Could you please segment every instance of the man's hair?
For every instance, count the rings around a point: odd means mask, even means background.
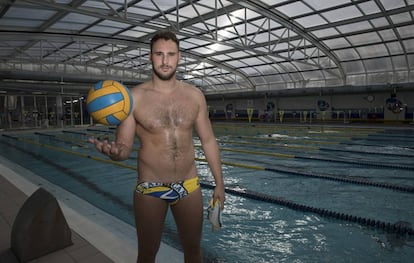
[[[154,43],[160,39],[166,40],[171,40],[177,44],[177,48],[179,49],[179,42],[177,38],[175,33],[170,31],[161,31],[152,37],[151,42],[150,48],[152,54],[152,51]]]

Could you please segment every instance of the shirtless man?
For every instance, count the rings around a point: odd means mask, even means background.
[[[193,129],[194,127],[201,141],[204,152],[216,184],[213,194],[215,200],[219,199],[224,209],[225,194],[218,146],[209,120],[206,102],[202,92],[193,86],[176,80],[176,69],[180,58],[179,43],[174,33],[170,32],[160,32],[151,39],[151,51],[150,58],[152,62],[153,72],[152,80],[131,89],[134,107],[131,115],[118,126],[116,132],[115,142],[101,141],[93,138],[89,140],[96,146],[97,150],[115,160],[126,160],[130,154],[136,134],[139,138],[141,146],[138,155],[138,181],[134,194],[134,208],[138,242],[138,263],[154,263],[160,244],[164,222],[168,208],[170,207],[176,223],[180,240],[184,253],[185,262],[191,263],[202,262],[202,257],[200,244],[201,240],[203,216],[203,202],[194,159],[195,155],[193,143]]]

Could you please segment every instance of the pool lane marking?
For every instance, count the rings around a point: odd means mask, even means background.
[[[401,229],[390,223],[384,222],[378,220],[368,219],[364,218],[328,210],[299,204],[288,200],[250,191],[246,190],[240,190],[229,188],[225,188],[226,192],[257,200],[274,203],[288,207],[295,210],[299,210],[305,212],[311,212],[316,213],[322,216],[335,218],[358,223],[364,225],[366,225],[384,230],[387,232],[394,232],[396,231],[402,234],[414,235],[414,230],[411,228],[405,228]],[[18,138],[8,135],[2,135],[17,140],[30,143],[55,150],[88,158],[99,161],[107,162],[115,165],[119,165],[115,162],[106,160],[101,158],[92,158],[88,155],[75,152],[45,144],[39,143],[29,139]],[[233,164],[233,166],[237,166],[247,168],[261,170],[267,170],[272,171],[271,169],[263,167],[239,164]],[[223,162],[223,164],[232,165],[228,162]],[[200,158],[196,158],[196,160],[203,160]],[[206,183],[202,185],[206,188]],[[129,166],[125,168],[131,168]]]
[[[300,149],[316,151],[346,152],[353,153],[357,153],[375,155],[391,156],[396,157],[414,157],[414,155],[410,154],[401,154],[395,153],[377,152],[363,151],[353,150],[337,149],[333,148],[310,146],[291,145],[281,144],[270,144],[249,142],[245,142],[218,140],[219,143],[224,143],[246,145],[257,145],[262,147],[271,148],[285,148]],[[242,153],[245,151],[249,151],[243,153],[253,154],[274,156],[284,158],[294,158],[288,155],[284,157],[282,153],[276,153],[260,152],[244,150],[233,149],[229,148],[219,147],[223,151],[238,151]],[[88,146],[88,144],[82,144],[75,140],[74,139],[65,137],[66,138],[61,141],[65,142],[69,141],[75,145],[81,147]],[[61,136],[50,134],[45,133],[35,132],[35,134],[43,135],[58,138],[63,138]],[[88,133],[78,133],[83,135],[88,136],[100,137],[100,135]],[[339,143],[339,144],[352,146],[355,144]],[[196,148],[200,148],[202,145],[194,145]],[[138,151],[140,148],[133,148],[134,151]],[[366,145],[369,146],[378,146],[376,145]]]
[[[293,210],[301,211],[307,213],[314,213],[319,215],[322,217],[332,218],[359,224],[365,226],[379,229],[384,231],[388,233],[398,233],[402,235],[408,234],[409,235],[414,235],[414,229],[410,227],[403,227],[397,223],[386,222],[370,218],[366,218],[350,214],[342,213],[335,211],[327,209],[316,207],[300,204],[290,200],[284,198],[252,191],[247,189],[229,188],[225,188],[225,191],[228,193],[246,198],[279,205],[287,207]],[[200,182],[201,186],[213,189],[215,185],[207,184],[209,183]]]
[[[222,164],[231,166],[236,167],[259,170],[275,172],[279,172],[316,177],[323,179],[327,179],[347,182],[361,184],[385,187],[380,183],[361,180],[351,180],[344,178],[332,176],[320,175],[305,173],[300,173],[296,171],[289,170],[289,171],[261,166],[230,162],[226,161],[222,161]],[[133,170],[137,170],[135,166],[127,165],[123,163],[116,161],[109,160],[73,151],[68,150],[60,147],[52,146],[47,144],[41,143],[28,139],[12,137],[19,140],[29,140],[30,143],[35,144],[54,150],[87,158],[98,161],[112,164]],[[261,152],[254,152],[254,153],[263,154],[280,157],[287,158],[297,158],[293,155],[280,154]],[[396,185],[386,184],[385,188],[389,188],[406,191],[404,187]],[[195,160],[200,161],[206,162],[206,158],[195,158]],[[251,151],[240,150],[239,152],[248,153],[252,153]],[[233,150],[231,149],[224,149],[227,150]]]
[[[319,132],[322,130],[331,130],[336,131],[342,133],[351,133],[349,132],[358,133],[362,133],[381,132],[385,131],[384,128],[372,127],[342,127],[326,125],[315,124],[311,125],[284,125],[262,124],[258,123],[253,124],[235,123],[231,123],[230,126],[225,123],[220,123],[214,122],[216,123],[212,123],[213,128],[224,129],[231,129],[239,131],[240,128],[247,128],[255,130],[285,131],[288,130],[289,133],[298,131],[298,130],[302,131],[305,129],[315,132]]]
[[[388,146],[383,144],[363,143],[359,143],[351,142],[353,138],[350,138],[350,141],[330,142],[324,141],[319,141],[322,144],[327,144],[335,146],[335,145],[339,146],[343,145],[350,146],[360,146],[377,147],[381,147]],[[277,144],[273,144],[273,142],[269,144],[261,143],[240,142],[234,141],[218,140],[218,142],[223,143],[239,144],[254,145],[259,145],[267,147],[271,147],[275,145],[275,147],[281,147],[282,144]],[[299,146],[298,147],[303,147],[303,149],[315,150],[326,151],[333,151],[352,152],[356,152],[353,150],[344,150],[329,148],[321,146],[322,147],[314,146]],[[261,139],[277,141],[283,143],[283,139],[279,140],[276,138],[260,138],[253,136],[250,137],[246,136],[238,136],[238,138],[243,138],[259,140]],[[386,155],[406,157],[414,157],[414,155],[408,155],[402,154],[404,155],[388,153],[383,153],[365,152],[361,151],[360,153],[374,154],[379,155],[377,154]],[[310,144],[313,142],[311,141],[298,140],[290,139],[285,141],[301,142],[306,144]],[[294,148],[298,146],[294,146],[285,145],[289,148]],[[410,147],[404,146],[404,148],[410,149],[414,149],[414,147]],[[362,137],[361,140],[365,140]],[[397,147],[403,147],[402,145]]]
[[[352,150],[334,149],[325,147],[307,146],[279,144],[276,144],[249,142],[222,140],[218,140],[219,143],[225,143],[245,145],[257,145],[267,147],[289,148],[298,149],[326,151],[347,152],[366,154],[380,155],[400,157],[414,157],[414,155],[404,154],[383,153],[375,152],[368,152]],[[259,140],[270,140],[277,141],[282,143],[285,141],[300,141],[309,144],[315,142],[323,144],[356,146],[360,145],[365,146],[382,146],[380,145],[371,144],[351,143],[343,141],[336,142],[322,141],[308,141],[304,140],[288,139],[268,137],[244,136],[238,136],[239,138],[243,138]],[[89,128],[86,130],[95,131],[110,133],[114,132],[109,130],[93,129]],[[231,151],[229,148],[224,148],[220,147],[220,150]],[[256,154],[267,155],[272,155],[266,153],[262,154],[259,152]],[[283,154],[279,155],[278,153],[275,154],[280,156],[277,157],[284,157]],[[253,151],[245,153],[255,153]],[[293,157],[287,156],[285,158],[291,158]],[[83,133],[84,135],[88,135],[88,133]],[[343,161],[339,160],[337,161],[343,163]],[[350,136],[349,138],[351,141],[352,139]],[[297,158],[301,158],[299,155]],[[347,160],[345,163],[349,163]],[[137,148],[133,150],[138,150]],[[311,137],[308,139],[312,139]]]
[[[40,143],[30,139],[26,138],[17,137],[9,135],[3,134],[3,136],[16,140],[43,147],[53,150],[62,152],[73,155],[90,159],[97,161],[111,164],[119,166],[133,170],[137,170],[135,166],[128,165],[121,163],[118,161],[114,161],[101,158],[73,151],[43,143]],[[261,170],[265,170],[265,168],[263,167],[251,165],[242,164],[227,162],[224,161],[221,163],[226,164],[232,166],[242,167],[252,169]],[[204,158],[195,158],[195,160],[202,161],[206,161],[206,159]]]
[[[316,157],[311,157],[294,155],[290,154],[274,153],[264,152],[260,152],[244,150],[239,150],[227,148],[220,148],[220,150],[227,151],[243,153],[271,156],[281,158],[300,159],[313,160],[330,162],[343,163],[359,165],[371,166],[378,167],[391,168],[409,170],[414,170],[414,167],[407,166],[401,165],[396,165],[379,163],[365,162],[349,160],[341,160],[324,158]],[[122,163],[119,164],[115,161],[110,161],[105,159],[99,158],[103,161],[109,162],[122,167]],[[89,155],[85,155],[92,159],[97,158]],[[72,152],[74,151],[69,151],[63,148],[64,151]],[[51,147],[55,147],[50,145],[49,145]],[[195,147],[200,147],[199,145]],[[81,153],[73,152],[79,154]],[[240,167],[240,165],[236,165]]]
[[[297,142],[301,142],[305,144],[338,144],[343,141],[325,141],[315,140],[312,138],[311,137],[307,138],[295,138],[267,137],[247,136],[237,136],[237,138],[241,138],[242,139],[247,138],[245,139],[262,140],[283,142],[290,141]]]
[[[220,150],[225,151],[235,152],[242,153],[260,155],[264,155],[276,157],[285,158],[297,158],[295,155],[291,154],[275,153],[269,152],[253,151],[249,150],[235,149],[219,147]]]
[[[315,178],[334,181],[363,185],[371,186],[401,191],[404,192],[414,193],[414,187],[412,186],[399,185],[395,184],[387,183],[372,181],[361,178],[360,179],[356,178],[348,178],[344,177],[325,174],[325,175],[318,174],[311,172],[304,172],[291,169],[276,168],[261,166],[250,165],[244,164],[225,161],[222,161],[222,164],[237,167],[256,170],[267,171],[275,173],[279,173],[290,174],[298,176],[310,177]],[[205,158],[195,158],[196,161],[208,163]]]
[[[368,185],[385,188],[391,188],[391,189],[409,192],[414,192],[414,188],[412,187],[402,186],[385,183],[345,178],[333,176],[323,175],[319,175],[311,173],[302,173],[297,171],[260,166],[237,163],[230,162],[226,161],[222,161],[222,164],[237,167],[249,169],[260,170],[264,171],[277,172],[288,173],[298,175],[314,177],[318,178],[359,184]],[[97,161],[111,164],[132,170],[136,170],[136,166],[127,165],[122,163],[118,161],[114,161],[101,158],[68,150],[63,148],[37,142],[31,139],[15,137],[10,135],[3,134],[3,136],[20,141],[25,142],[47,148],[53,150],[62,152],[90,159]],[[195,161],[206,162],[208,161],[204,158],[199,158],[195,157]]]
[[[56,147],[48,144],[42,143],[37,142],[33,140],[25,138],[21,138],[8,135],[2,135],[16,140],[44,147],[49,149],[66,153],[90,159],[97,161],[108,163],[116,165],[133,170],[136,170],[136,167],[128,165],[123,164],[119,162],[96,157],[90,155],[77,152],[68,150],[60,147]],[[257,170],[276,172],[286,172],[286,171],[274,169],[275,168],[267,168],[263,166],[250,165],[225,161],[221,161],[222,164],[231,166]],[[195,161],[206,162],[208,161],[204,158],[201,158],[195,157]],[[291,171],[287,173],[292,173]]]
[[[319,161],[328,162],[340,163],[351,164],[362,166],[378,167],[398,169],[409,170],[414,170],[414,166],[401,165],[389,164],[369,162],[370,161],[364,162],[360,161],[350,160],[333,159],[322,157],[304,156],[289,154],[276,153],[266,152],[261,152],[245,150],[234,149],[226,148],[221,148],[220,146],[220,150],[234,152],[258,155],[264,155],[276,157],[280,158],[299,159]],[[194,147],[202,147],[198,145]]]
[[[322,151],[340,152],[353,153],[365,154],[374,155],[379,155],[395,157],[403,157],[414,158],[414,154],[405,154],[399,153],[383,152],[363,151],[348,149],[347,150],[343,149],[329,148],[324,147],[320,147],[319,150]],[[368,145],[371,146],[375,146],[373,145]],[[351,144],[350,144],[351,146],[353,145]],[[382,147],[384,146],[379,146]],[[403,148],[405,147],[400,147]]]
[[[53,139],[53,140],[63,142],[72,146],[76,146],[84,148],[89,148],[87,143],[82,143],[82,140],[76,139],[66,136],[59,136],[55,134],[52,134],[40,132],[34,132],[35,135],[38,135],[47,137]]]
[[[56,135],[52,134],[35,132],[34,134],[36,134],[48,136],[52,137],[57,140],[60,141],[69,143],[71,142],[75,145],[73,146],[78,146],[84,148],[90,148],[87,146],[92,145],[92,144],[82,139],[74,139],[63,136]],[[99,139],[102,136],[94,136],[98,134],[93,134],[87,133],[79,132],[76,134],[84,135],[90,137],[94,137]],[[138,148],[132,148],[132,151],[137,151],[140,149]],[[79,140],[83,141],[85,143],[79,143]]]
[[[112,134],[115,132],[113,131],[106,131],[95,129],[87,129],[87,131],[94,131],[101,132],[102,133],[89,132],[77,132],[65,130],[61,131],[64,133],[73,133],[83,135],[90,137],[93,137],[99,139],[99,140],[103,138],[100,137],[104,137],[104,139],[113,139],[114,137],[115,136],[108,137],[108,134]],[[135,139],[134,142],[138,142],[139,144],[139,139]],[[134,148],[131,150],[139,150],[139,148]],[[104,134],[102,134],[103,131]]]
[[[229,162],[225,161],[221,161],[222,164],[231,166],[235,167],[239,167],[244,168],[258,170],[266,170],[266,168],[261,166],[252,165],[237,163]],[[207,159],[203,158],[194,157],[196,161],[205,162],[207,163]]]
[[[53,146],[48,144],[42,143],[37,142],[37,141],[26,138],[15,137],[10,135],[6,135],[4,134],[2,135],[16,140],[43,147],[53,150],[58,151],[77,156],[90,159],[97,161],[111,164],[125,168],[130,168],[128,169],[136,170],[136,166],[133,166],[122,163],[122,162],[105,159],[98,157],[82,153],[69,150],[59,147]]]
[[[299,139],[285,138],[280,138],[266,137],[246,136],[238,136],[238,138],[247,138],[259,140],[262,139],[268,140],[285,141],[289,141],[293,140],[298,141],[303,141],[306,143],[315,143],[326,144],[337,144],[340,142],[325,141],[321,141],[313,140],[314,139],[310,137],[306,139],[302,139],[298,140]],[[114,132],[113,130],[109,130],[97,129],[88,128],[85,130],[89,131],[98,132],[102,132],[108,134],[113,134]],[[347,136],[344,138],[349,139],[351,138],[351,136]],[[306,140],[312,140],[314,141],[309,142]],[[71,131],[67,131],[65,132],[69,132]]]
[[[360,151],[358,150],[340,149],[324,147],[308,146],[293,145],[281,144],[277,144],[253,143],[240,141],[240,142],[236,141],[232,141],[218,140],[219,144],[227,144],[250,145],[263,147],[268,148],[279,148],[283,149],[283,148],[308,150],[315,151],[331,151],[338,152],[355,153],[375,155],[391,156],[396,157],[414,157],[414,154],[404,154],[385,152]],[[338,143],[344,145],[354,146],[356,144]],[[366,145],[369,146],[382,146],[380,145]],[[195,145],[198,147],[201,145]]]
[[[269,148],[276,148],[274,147],[281,148],[289,148],[300,149],[315,150],[319,150],[320,148],[321,147],[312,146],[292,145],[288,145],[284,143],[283,144],[279,144],[271,143],[272,144],[266,143],[258,143],[242,141],[234,141],[218,139],[218,143],[229,144],[249,145],[258,146]]]
[[[380,167],[398,169],[410,170],[414,170],[414,167],[403,165],[386,164],[382,163],[365,162],[350,160],[345,160],[333,159],[318,157],[312,157],[296,155],[279,153],[260,152],[245,150],[240,150],[220,147],[220,150],[227,151],[243,153],[251,154],[264,155],[276,157],[281,158],[299,159],[312,160],[341,163],[360,165],[367,166]],[[99,158],[97,157],[89,157],[92,158]],[[201,147],[196,145],[195,147]],[[137,148],[132,150],[138,150]],[[101,160],[109,161],[105,159]],[[117,161],[111,161],[115,163]]]

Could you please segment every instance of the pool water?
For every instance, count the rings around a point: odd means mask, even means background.
[[[331,133],[305,129],[273,127],[249,127],[241,132],[228,126],[214,128],[222,151],[223,171],[226,187],[240,191],[244,190],[268,195],[281,200],[287,200],[303,205],[391,223],[401,221],[412,228],[414,224],[414,191],[401,191],[381,186],[381,183],[390,183],[414,189],[414,144],[411,133],[386,132],[382,129],[338,129]],[[395,233],[345,220],[337,219],[310,212],[295,210],[285,206],[228,193],[226,197],[226,207],[223,213],[223,228],[217,232],[212,232],[208,220],[204,222],[202,246],[206,262],[410,262],[414,255],[414,236]],[[134,224],[132,209],[132,194],[136,178],[134,168],[136,164],[135,157],[123,162],[123,167],[115,166],[86,143],[88,136],[113,136],[113,130],[84,130],[50,131],[38,133],[30,132],[10,134],[13,138],[0,136],[0,155],[13,161],[84,199],[96,206],[130,224]],[[175,225],[169,213],[162,241],[179,249]],[[196,161],[200,177],[204,184],[212,184],[213,180],[206,162]],[[379,186],[332,180],[332,178],[347,178],[380,182]],[[211,188],[202,188],[205,206],[212,193]],[[196,147],[196,157],[203,158],[203,151]],[[389,135],[394,141],[385,139]],[[316,177],[311,175],[323,175],[326,177]],[[195,145],[200,143],[194,138]]]

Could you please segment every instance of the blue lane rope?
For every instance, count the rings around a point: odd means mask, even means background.
[[[340,142],[342,143],[338,143],[342,145],[355,146],[361,146],[378,147],[382,147],[387,145],[381,144],[365,143],[354,143]],[[409,149],[414,149],[414,147],[412,147],[404,145],[405,146],[397,146],[399,147],[403,147]]]
[[[391,134],[393,135],[385,134],[381,134],[377,133],[375,134],[368,134],[368,138],[373,138],[377,139],[390,140],[392,141],[397,140],[404,140],[408,139],[413,142],[414,142],[414,137],[413,135],[401,134]]]
[[[404,154],[389,152],[383,152],[379,151],[377,152],[357,150],[358,149],[341,149],[329,147],[306,146],[300,145],[288,145],[284,143],[277,144],[273,143],[272,144],[266,143],[255,143],[244,141],[217,140],[219,144],[228,144],[245,145],[252,146],[256,148],[258,147],[263,148],[272,148],[291,149],[295,150],[326,151],[332,151],[350,153],[357,153],[371,155],[376,155],[396,157],[414,157],[414,153],[412,154]],[[346,145],[353,146],[353,144],[341,143],[337,145]]]
[[[406,143],[406,142],[410,143],[414,143],[414,140],[411,140],[407,138],[390,138],[386,136],[381,136],[383,137],[377,136],[375,137],[373,136],[369,137],[366,137],[362,138],[354,137],[350,139],[353,140],[357,140],[372,141],[377,142],[375,141],[384,142],[391,142],[389,141],[396,142],[401,142]]]
[[[62,138],[55,135],[56,134],[51,134],[38,132],[34,132],[35,136],[36,135],[47,137],[53,140],[63,142],[70,145],[74,145],[80,147],[85,147],[88,146],[84,143],[79,143],[79,140],[67,139]]]
[[[340,149],[324,147],[320,147],[319,150],[324,151],[344,152],[351,153],[367,154],[372,155],[378,155],[394,157],[401,157],[414,158],[414,154],[409,154],[391,153],[379,152],[365,151],[349,149]]]
[[[247,138],[245,139],[262,140],[284,142],[291,141],[296,142],[301,141],[302,143],[311,144],[328,144],[332,145],[334,144],[338,145],[343,144],[343,145],[362,146],[381,146],[381,144],[365,143],[359,142],[357,143],[353,142],[349,142],[349,140],[354,141],[358,141],[363,140],[370,141],[369,138],[367,137],[351,137],[350,136],[348,140],[337,140],[333,141],[334,138],[329,138],[332,140],[315,140],[315,138],[310,138],[310,136],[307,140],[303,139],[300,140],[292,138],[265,137],[249,136],[232,136],[240,139]],[[410,147],[405,146],[405,147],[410,149],[414,149],[414,147]],[[387,139],[384,139],[380,141],[387,141]],[[374,139],[372,140],[371,141],[374,141]]]
[[[14,144],[8,142],[2,141],[0,143],[5,144],[23,153],[31,156],[37,160],[53,167],[64,173],[70,177],[74,178],[78,182],[86,187],[92,191],[106,198],[108,198],[113,202],[130,211],[133,206],[125,202],[117,196],[111,193],[100,188],[96,183],[92,182],[86,177],[82,175],[71,170],[71,169],[61,165],[39,154],[26,149]],[[8,135],[3,134],[3,136],[19,141],[19,138]]]
[[[88,133],[87,132],[79,131],[74,131],[62,130],[62,133],[71,133],[83,135],[88,135]]]
[[[372,181],[362,178],[349,178],[324,174],[317,174],[310,172],[306,172],[298,171],[293,169],[283,168],[265,167],[264,171],[279,172],[291,174],[300,176],[311,177],[322,179],[325,179],[333,181],[337,181],[355,184],[362,185],[372,186],[376,187],[389,189],[401,191],[403,192],[414,193],[414,186],[410,186],[400,185],[388,183]]]
[[[310,172],[305,172],[292,169],[277,167],[261,167],[253,165],[246,165],[228,162],[223,161],[223,163],[232,166],[236,166],[245,168],[250,169],[260,170],[264,170],[272,172],[278,172],[291,174],[299,176],[314,177],[314,178],[325,179],[333,181],[338,181],[360,185],[364,185],[382,188],[396,190],[405,192],[414,193],[414,187],[410,186],[400,185],[388,183],[372,181],[366,179],[360,178],[349,178],[331,175],[323,174],[317,174]],[[137,157],[131,157],[131,159],[135,159]],[[198,159],[199,161],[203,161],[203,159]],[[87,133],[82,135],[88,135]],[[73,143],[71,140],[69,143]]]
[[[343,160],[327,158],[319,157],[295,156],[295,158],[301,159],[314,160],[330,162],[339,163],[344,163],[362,166],[366,166],[382,168],[400,169],[405,170],[414,170],[414,166],[411,166],[399,164],[389,164],[383,163],[367,162],[361,161],[347,160]]]
[[[377,132],[377,133],[382,134],[390,134],[394,136],[409,136],[414,138],[414,130],[410,129],[384,129],[386,130],[378,131]]]
[[[38,135],[52,138],[53,140],[63,142],[72,146],[77,146],[83,148],[89,148],[90,145],[91,144],[85,141],[84,143],[80,143],[79,140],[63,138],[60,136],[53,134],[42,133],[38,132],[34,132],[34,134]],[[132,160],[136,160],[137,158],[137,156],[129,156],[128,159]],[[84,135],[88,135],[87,133],[85,134],[81,134]],[[137,149],[132,149],[135,150],[139,150]]]
[[[88,131],[101,132],[110,133],[114,133],[114,130],[104,129],[100,129],[89,128],[85,129]]]
[[[355,216],[350,214],[342,213],[326,209],[309,206],[297,203],[286,199],[282,197],[277,197],[252,191],[244,189],[238,189],[225,187],[225,192],[233,195],[240,196],[246,198],[260,201],[279,205],[287,207],[291,209],[300,211],[305,212],[315,213],[323,217],[332,218],[360,224],[361,225],[376,228],[384,231],[390,233],[396,233],[403,234],[414,235],[414,229],[410,227],[400,225],[396,223],[394,224],[373,219]],[[208,188],[214,189],[214,185],[209,184],[204,182],[199,182],[203,187]]]
[[[401,169],[402,170],[414,170],[413,166],[404,165],[400,164],[390,164],[382,163],[368,162],[349,160],[342,160],[329,158],[308,156],[286,154],[268,153],[264,153],[260,152],[259,154],[261,154],[278,157],[281,158],[293,158],[309,160],[323,161],[330,162],[339,163],[343,163],[361,166],[367,166],[379,168]],[[244,151],[243,152],[253,154],[257,153],[258,152],[250,151]],[[102,132],[102,130],[98,129],[87,129],[89,130],[93,130]],[[236,150],[226,149],[224,150],[231,151],[238,151],[240,150]],[[383,184],[379,183],[379,184],[381,188]],[[113,131],[107,131],[110,133]],[[387,189],[390,186],[386,186]],[[242,151],[241,149],[240,152],[242,152]],[[222,147],[221,150],[223,150]],[[84,134],[86,133],[81,133]]]
[[[339,159],[326,158],[321,156],[310,156],[290,154],[279,153],[271,152],[260,152],[248,150],[238,149],[234,149],[219,147],[220,151],[228,151],[233,152],[246,153],[252,155],[263,155],[275,157],[279,158],[302,159],[306,160],[321,161],[339,163],[343,163],[361,166],[365,166],[376,167],[396,169],[409,170],[414,170],[414,166],[410,166],[401,164],[377,163],[374,162],[349,160]],[[201,147],[196,145],[195,147]]]
[[[266,171],[278,173],[285,173],[300,176],[311,177],[320,179],[324,179],[333,181],[337,181],[355,184],[364,185],[382,188],[401,191],[403,192],[414,193],[414,186],[407,186],[381,182],[373,181],[367,179],[361,178],[351,178],[332,175],[324,174],[318,174],[310,172],[305,172],[292,169],[288,168],[283,168],[279,166],[277,167],[270,167],[253,165],[249,165],[224,161],[222,161],[222,164],[232,166],[244,168],[249,169]],[[194,158],[198,161],[203,162],[207,162],[207,160],[203,158]]]
[[[127,168],[134,170],[136,170],[136,166],[132,166],[127,164],[123,162],[115,161],[105,158],[98,157],[79,152],[73,151],[63,148],[43,143],[38,142],[34,140],[22,138],[17,137],[6,134],[3,134],[3,136],[14,140],[43,147],[48,149],[65,153],[89,159],[115,165],[116,166]]]
[[[229,165],[258,170],[264,170],[272,172],[277,172],[291,174],[299,176],[312,177],[321,179],[325,179],[333,181],[338,181],[355,184],[371,186],[389,189],[401,191],[405,192],[414,193],[414,187],[410,186],[400,185],[388,183],[378,182],[372,181],[362,178],[349,178],[332,175],[308,172],[300,171],[288,168],[276,167],[261,167],[252,165],[252,166],[245,165],[228,162],[223,162]],[[57,136],[53,134],[48,134],[36,132],[34,134],[51,137],[56,140],[65,142],[66,143],[72,144],[75,142],[71,140],[64,140]],[[77,144],[83,147],[87,144]],[[137,157],[131,157],[131,159],[135,159]],[[199,161],[203,161],[201,158]]]
[[[381,163],[369,162],[349,160],[344,160],[328,158],[321,157],[307,156],[301,155],[283,154],[273,153],[269,152],[268,155],[272,155],[277,157],[286,158],[293,158],[309,160],[320,161],[332,162],[339,163],[343,163],[361,166],[366,166],[382,168],[398,169],[407,170],[414,170],[414,166],[411,166],[399,164],[391,164]],[[86,129],[89,131],[96,131],[108,133],[113,133],[114,131],[105,130],[101,129]],[[256,152],[252,151],[246,151],[244,152],[253,154]],[[87,133],[81,133],[79,134],[87,135]],[[66,132],[72,132],[70,131],[63,131]],[[228,150],[230,149],[225,149]]]

